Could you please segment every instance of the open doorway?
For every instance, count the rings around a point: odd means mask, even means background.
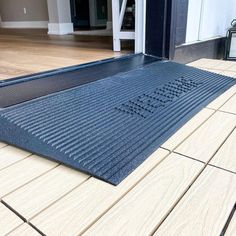
[[[70,0],[71,8],[71,17],[74,29],[73,34],[82,38],[80,39],[100,41],[105,40],[110,43],[110,48],[113,49],[113,40],[112,17],[112,0]],[[135,0],[127,0],[127,3],[124,16],[124,19],[122,23],[122,30],[135,30]],[[122,50],[127,51],[134,52],[134,40],[127,40],[123,39],[122,42]]]

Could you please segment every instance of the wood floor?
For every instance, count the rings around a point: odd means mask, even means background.
[[[187,236],[204,235],[210,236],[220,235],[224,230],[226,235],[236,236],[236,213],[232,215],[236,201],[236,113],[235,109],[236,93],[236,86],[234,86],[202,110],[178,131],[140,166],[119,185],[115,187],[104,182],[61,165],[0,142],[0,235],[20,236],[43,235],[55,236],[62,235],[68,236],[77,235],[164,235],[182,235]],[[190,65],[211,71],[236,77],[236,63],[206,59],[202,59]]]
[[[125,42],[122,53],[116,53],[112,51],[112,37],[86,36],[71,35],[61,36],[49,36],[45,30],[31,30],[0,29],[0,80],[6,79],[17,76],[35,73],[67,66],[75,65],[92,61],[118,56],[122,54],[132,52],[132,43]]]

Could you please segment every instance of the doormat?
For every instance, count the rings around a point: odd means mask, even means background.
[[[214,99],[236,83],[235,79],[167,61],[158,61],[121,73],[93,82],[35,99],[0,110],[0,140],[14,145],[67,165],[110,183],[116,185],[120,183],[159,147],[164,142],[205,106]]]

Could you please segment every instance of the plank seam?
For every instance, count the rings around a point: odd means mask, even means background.
[[[223,110],[219,110],[217,111],[223,113],[233,115],[234,115],[235,117],[236,113],[225,111]]]
[[[115,201],[103,212],[92,222],[88,225],[87,225],[83,231],[81,231],[80,235],[84,234],[87,230],[99,220],[111,209],[131,191],[148,175],[159,165],[172,153],[168,150],[165,150],[169,152],[164,156],[162,160],[161,160],[156,164],[147,172],[135,183],[129,188]],[[164,149],[160,147],[159,149]],[[31,222],[29,223],[33,225]],[[90,177],[93,178],[95,177]],[[36,227],[35,225],[34,227]]]
[[[1,147],[0,148],[1,149],[6,147],[10,145],[3,143],[5,144]]]
[[[23,158],[22,159],[15,162],[11,164],[9,164],[9,165],[2,168],[0,168],[0,173],[3,169],[4,170],[22,161],[33,156],[33,154],[29,154],[29,155]]]
[[[2,200],[0,200],[1,203],[12,212],[22,220],[25,222],[26,222],[26,219],[16,211],[10,206],[5,202]]]
[[[196,131],[212,117],[216,112],[216,110],[212,109],[214,112],[199,125],[191,132],[177,145],[174,147],[172,151],[170,150],[168,151],[172,152],[176,152],[174,151],[184,142]],[[194,158],[187,156],[185,157],[188,157],[195,160]],[[206,108],[207,107],[203,108],[206,109]],[[166,150],[168,150],[167,148]],[[180,154],[179,152],[178,154]],[[183,155],[182,153],[181,155]]]
[[[40,234],[43,236],[46,236],[46,234],[45,234],[32,224],[29,222],[26,223],[30,226]]]
[[[154,235],[157,231],[158,229],[161,225],[168,217],[175,208],[179,203],[183,197],[187,194],[188,191],[193,185],[203,172],[207,167],[210,162],[215,155],[224,144],[231,134],[233,133],[234,129],[233,129],[226,138],[223,142],[218,148],[212,156],[205,164],[202,169],[196,177],[189,186],[189,188],[184,192],[182,196],[180,196],[180,198],[174,205],[169,212],[166,217],[163,218],[163,222],[162,220],[153,231],[151,234],[152,235]]]
[[[70,190],[62,196],[57,199],[46,207],[38,212],[33,216],[28,219],[26,219],[27,223],[29,223],[32,219],[36,217],[45,210],[53,205],[65,197],[79,187],[85,183],[90,179],[93,177],[89,176],[87,177],[89,178],[87,178],[79,184]]]
[[[175,151],[171,152],[187,158],[201,163],[204,164],[205,164],[205,162],[201,160],[194,158],[185,154]]]
[[[13,190],[4,195],[0,197],[2,201],[2,197],[3,198],[7,196],[17,190],[33,181],[46,174],[52,170],[58,167],[59,166],[61,165],[59,164],[58,164],[55,166],[43,173],[38,176],[37,176],[34,178],[33,178],[27,182]]]
[[[220,236],[224,236],[227,231],[228,228],[235,214],[236,210],[236,202],[232,210],[229,215],[228,219],[227,219],[225,224],[220,235]]]
[[[213,165],[215,164],[210,164],[208,165],[222,170],[228,172],[232,174],[236,174],[236,172],[229,170],[225,168],[223,168],[219,166]]]

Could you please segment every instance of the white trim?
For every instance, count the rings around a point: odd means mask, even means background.
[[[135,32],[133,31],[134,32],[130,31],[122,31],[120,32],[119,33],[119,39],[128,39],[135,40]]]
[[[146,51],[146,12],[147,0],[143,0],[143,41],[142,50],[144,51],[142,51],[145,55]]]
[[[2,21],[1,23],[1,27],[4,28],[47,28],[48,26],[48,21],[21,21],[17,22],[13,21],[5,22]]]
[[[121,51],[121,45],[119,37],[119,31],[120,33],[119,26],[119,22],[120,6],[120,1],[118,0],[112,0],[112,20],[113,28],[112,26],[113,32],[113,50],[116,51]]]
[[[222,36],[224,35],[220,36],[217,36],[209,38],[207,38],[203,40],[197,40],[189,42],[187,42],[183,44],[179,45],[182,47],[183,46],[187,46],[191,45],[198,44],[209,41],[219,39],[225,36]]]
[[[119,16],[119,30],[121,30],[124,17],[127,5],[127,0],[123,0],[122,2],[120,11]]]
[[[140,53],[145,51],[143,44],[144,45],[145,26],[145,15],[146,5],[144,0],[135,0],[135,53]]]
[[[146,5],[146,0],[135,0],[135,31],[122,31],[121,29],[124,16],[127,4],[127,0],[119,1],[121,0],[112,0],[112,5],[113,27],[113,50],[116,51],[120,51],[121,49],[121,40],[124,39],[135,40],[135,53],[145,52],[145,25]],[[122,3],[122,5],[119,4]]]
[[[61,35],[69,34],[74,32],[73,25],[73,23],[49,23],[48,26],[48,34]]]
[[[203,19],[203,13],[205,5],[205,0],[201,0],[201,3],[200,16],[198,30],[198,40],[202,39],[201,38],[203,24],[205,24],[204,20]]]

